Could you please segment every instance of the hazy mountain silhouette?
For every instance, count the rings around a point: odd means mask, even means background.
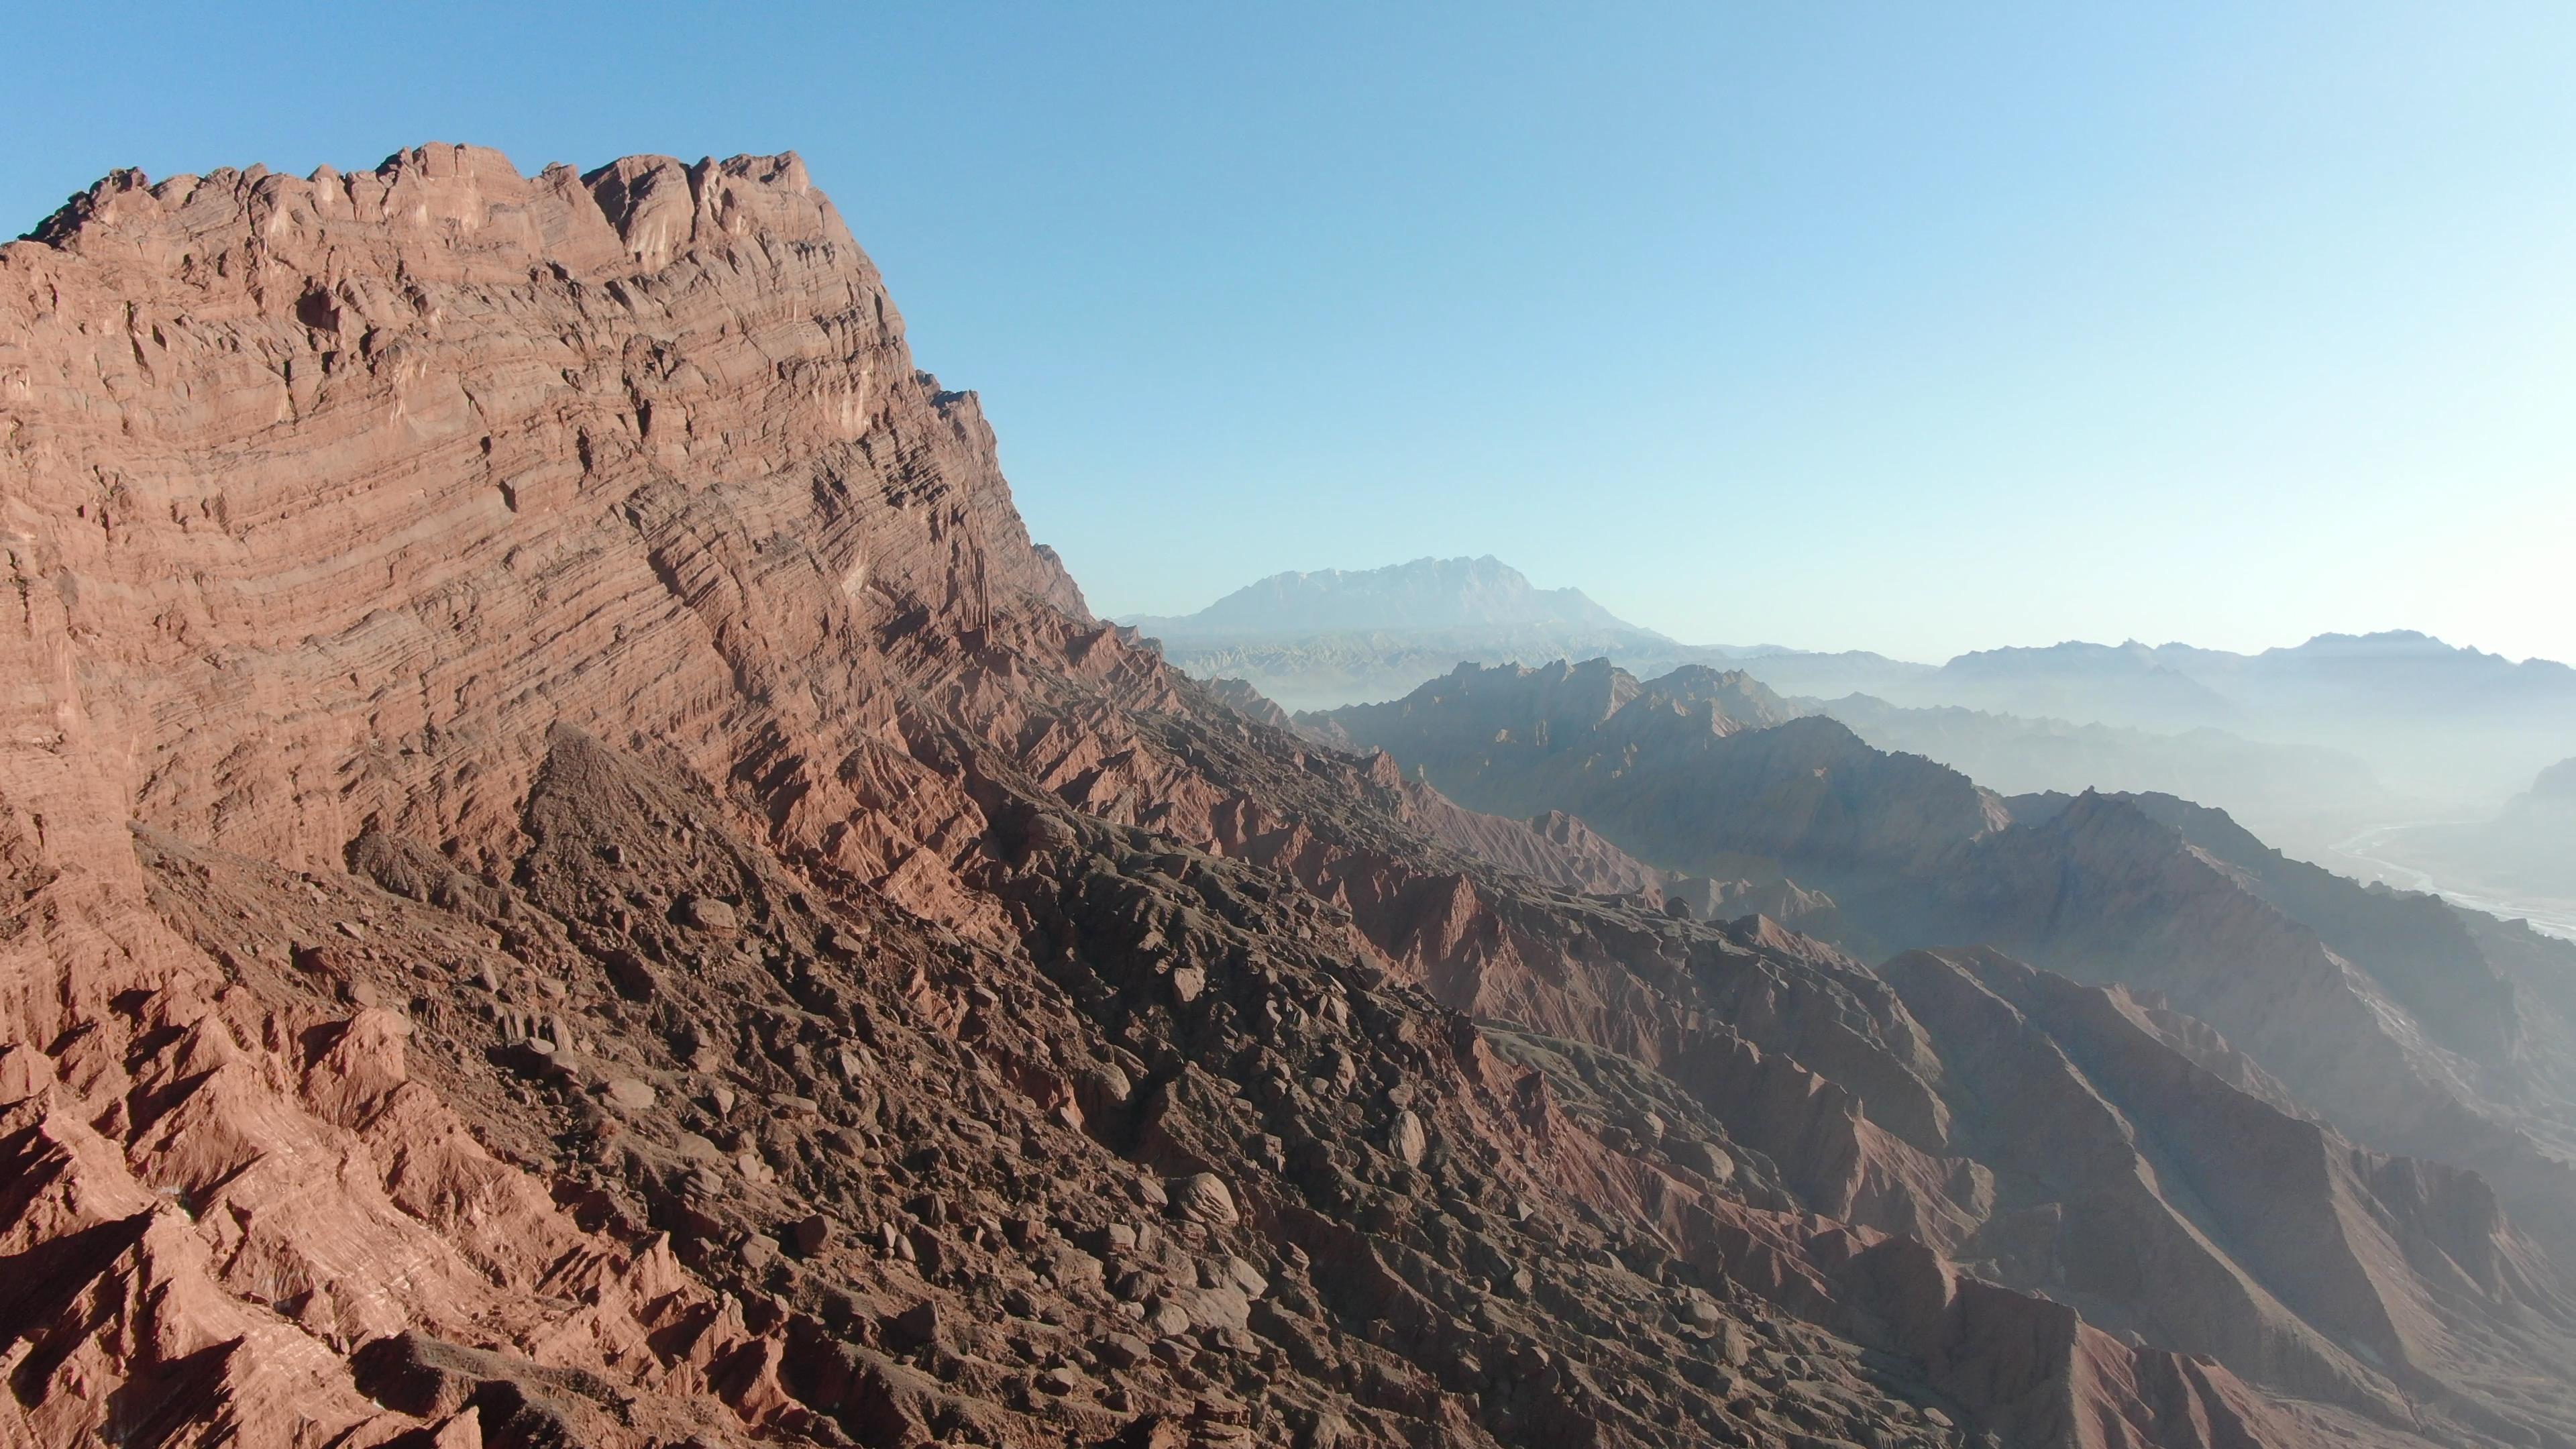
[[[2365,823],[2389,819],[2414,807],[2388,790],[2364,761],[2352,754],[2316,745],[2255,741],[2222,729],[2202,727],[2173,732],[1991,712],[1954,705],[1903,707],[1871,695],[1857,694],[1822,702],[1820,707],[1878,749],[1919,755],[1949,765],[2008,795],[2054,791],[2077,794],[2089,788],[2120,792],[2163,793],[2219,804],[2267,837],[2313,855]]]
[[[1396,697],[1463,664],[1543,663],[1601,657],[1640,674],[1661,674],[1688,663],[1725,667],[1750,658],[1766,660],[1765,678],[1785,691],[1804,694],[1881,689],[1932,671],[1869,653],[1811,654],[1770,646],[1693,646],[1621,619],[1575,588],[1539,589],[1517,570],[1488,555],[1482,558],[1422,559],[1372,570],[1281,573],[1253,583],[1190,615],[1130,617],[1121,621],[1160,641],[1168,660],[1197,678],[1240,678],[1288,708],[1312,710]]]
[[[2543,764],[2576,751],[2576,669],[2543,658],[2517,662],[2408,630],[2360,635],[2331,634],[2250,655],[2178,644],[2109,646],[2072,642],[2041,649],[2000,649],[1967,654],[1882,692],[1896,703],[1959,705],[1993,711],[2162,730],[2218,727],[2263,740],[2309,742],[2356,754],[2396,790],[2439,799],[2494,802],[2516,788]]]
[[[1465,629],[1545,625],[1663,637],[1623,621],[1575,588],[1539,589],[1517,570],[1489,555],[1477,558],[1423,559],[1371,570],[1283,572],[1242,587],[1192,615],[1125,619],[1145,633],[1166,639],[1296,635],[1317,633]]]
[[[2026,790],[2167,790],[2239,811],[2308,854],[2362,826],[2416,823],[2495,807],[2548,762],[2576,753],[2576,669],[2542,658],[2519,662],[2410,631],[2319,635],[2299,645],[2246,654],[2179,644],[2067,642],[1971,651],[1934,666],[1866,652],[1684,643],[1621,619],[1575,588],[1539,590],[1508,564],[1489,558],[1416,561],[1380,570],[1277,574],[1191,615],[1131,621],[1162,641],[1169,660],[1199,678],[1239,677],[1290,709],[1316,710],[1397,697],[1466,663],[1533,665],[1598,657],[1646,678],[1689,664],[1743,669],[1785,696],[1819,701],[1871,697],[1833,709],[1875,744],[1926,753]],[[1889,710],[1974,711],[1988,718],[1910,716]]]

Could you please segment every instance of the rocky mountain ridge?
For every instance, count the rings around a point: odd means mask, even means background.
[[[2424,808],[2389,791],[2361,759],[2343,752],[2301,745],[2268,744],[2209,727],[2173,733],[1987,712],[1958,706],[1900,707],[1868,695],[1852,695],[1816,703],[1877,749],[1933,759],[2008,795],[2095,790],[2127,794],[2165,794],[2218,805],[2268,839],[2317,859],[2358,828]]]
[[[1376,747],[1467,806],[1507,813],[1551,807],[1577,816],[1619,848],[1657,867],[1711,874],[1734,872],[1828,890],[1839,909],[1833,939],[1873,955],[1952,940],[1983,941],[2189,1018],[2169,1045],[2280,1111],[2392,1152],[2468,1169],[2553,1259],[2571,1243],[2566,1018],[2554,1003],[2576,960],[2560,951],[2542,968],[2508,924],[2455,911],[2433,898],[2369,890],[2263,847],[2221,814],[2166,797],[1999,797],[1926,760],[1874,751],[1830,719],[1778,717],[1757,694],[1735,716],[1670,729],[1676,704],[1663,685],[1595,665],[1462,671],[1389,705],[1347,708],[1309,722],[1358,748]],[[1907,995],[1944,1061],[1987,1061],[1940,1048],[1939,1007]],[[2267,1276],[2220,1233],[2211,1239],[2256,1284]],[[1899,960],[1880,970],[1900,985],[1928,969]],[[1684,679],[1672,695],[1705,694],[1700,681]]]
[[[2517,662],[2408,631],[2322,636],[2249,655],[2183,645],[2067,643],[1967,652],[1936,666],[1865,653],[1683,644],[1616,619],[1585,599],[1571,611],[1543,608],[1520,575],[1492,560],[1431,561],[1357,574],[1279,575],[1199,615],[1141,621],[1175,664],[1198,678],[1239,677],[1294,711],[1390,701],[1465,664],[1530,666],[1600,657],[1644,679],[1690,665],[1746,670],[1780,693],[1837,713],[1885,749],[1928,753],[2010,790],[2172,791],[2229,809],[2317,859],[2362,828],[2450,820],[2493,809],[2537,769],[2576,748],[2576,672],[2545,658]],[[1486,575],[1508,576],[1511,589],[1487,586]],[[1498,593],[1520,602],[1497,611]]]

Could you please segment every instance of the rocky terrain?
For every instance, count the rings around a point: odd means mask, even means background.
[[[2538,1263],[2562,1261],[2576,1244],[2567,994],[2576,953],[2514,924],[2455,910],[2433,897],[2366,888],[2271,850],[2220,813],[2166,796],[1999,796],[1926,759],[1875,751],[1831,719],[1794,716],[1750,678],[1688,670],[1643,683],[1601,663],[1461,671],[1400,701],[1307,717],[1309,731],[1356,748],[1378,747],[1466,806],[1510,814],[1549,808],[1577,816],[1612,845],[1665,870],[1770,881],[1774,890],[1829,895],[1835,913],[1801,920],[1804,931],[1876,960],[1959,1083],[1998,1064],[1997,1047],[1943,1040],[1971,1020],[1927,992],[1997,994],[2019,1034],[2038,1016],[2030,990],[2075,994],[2088,982],[2131,1011],[2178,1013],[2150,1035],[2302,1130],[2344,1137],[2336,1152],[2381,1154],[2474,1187]],[[2217,1188],[2195,1188],[2179,1210],[2235,1278],[2267,1290],[2349,1354],[2355,1339],[2307,1313],[2308,1291],[2276,1282],[2263,1254],[2197,1211]],[[2061,1096],[2024,1077],[1952,1111],[1966,1141],[1999,1117],[2021,1136],[2020,1107]],[[2070,1019],[2042,1033],[2092,1082],[2082,1095],[2122,1106],[2120,1093],[2097,1078]],[[1953,1193],[1964,1253],[2016,1219]],[[2073,1191],[2054,1203],[2045,1236],[2059,1243],[2108,1198]],[[2152,1310],[2132,1295],[2155,1276],[2143,1273],[2106,1301],[2074,1300],[2101,1323]],[[2065,974],[2054,978],[1991,954],[1931,958],[1906,948],[1982,942]],[[2318,1177],[2265,1210],[2307,1196],[2321,1212],[2348,1194]],[[2115,1136],[2139,1143],[2180,1118],[2155,1109]],[[2273,1153],[2231,1158],[2225,1177],[2262,1176]],[[2536,1374],[2567,1350],[2535,1343],[2522,1361]],[[2261,1383],[2281,1372],[2221,1351],[2220,1358]],[[1982,1267],[2003,1282],[2027,1282],[2008,1254]],[[2545,1288],[2536,1300],[2564,1328],[2563,1289]],[[2102,1239],[2086,1239],[2086,1267],[2115,1256]],[[1942,1234],[1920,1219],[1904,1229],[1941,1245]],[[2357,1264],[2390,1255],[2355,1247]]]
[[[1020,523],[975,400],[916,370],[884,284],[793,155],[520,172],[496,153],[438,144],[353,173],[111,176],[0,253],[0,536],[14,581],[0,803],[0,1440],[35,1445],[1395,1445],[2197,1446],[2569,1443],[2570,1302],[2556,1231],[2503,1182],[2316,1109],[2304,1083],[2194,1003],[1973,950],[1905,953],[1878,970],[1771,915],[1708,918],[1758,899],[1858,942],[1898,897],[1734,866],[1813,857],[1861,886],[1932,879],[1978,841],[2178,828],[2136,805],[2079,801],[2026,828],[2000,798],[1772,708],[1758,685],[1705,670],[1649,690],[1611,670],[1571,673],[1483,736],[1497,757],[1616,740],[1594,781],[1746,753],[1771,775],[1624,809],[1523,808],[1506,771],[1320,744],[1282,728],[1254,693],[1205,689],[1107,622]],[[2564,963],[2474,927],[2472,948],[2503,979],[2389,1048],[2403,1066],[2552,1050],[2519,983]],[[2187,843],[2170,852],[2236,891],[2214,922],[2164,905],[2192,870],[2124,905],[2138,931],[2269,933],[2300,882]],[[2300,962],[2402,1023],[2409,958],[2357,964],[2323,946]],[[2541,1175],[2555,1160],[2484,1079],[2448,1098]]]

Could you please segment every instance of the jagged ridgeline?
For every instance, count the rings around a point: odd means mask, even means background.
[[[1253,719],[1101,620],[1015,512],[975,399],[916,371],[881,280],[794,156],[519,172],[494,152],[433,145],[354,174],[110,177],[0,255],[0,522],[16,586],[0,766],[0,1301],[10,1442],[298,1445],[1909,1445],[2532,1444],[2575,1433],[2558,1227],[2522,1209],[2557,1161],[2546,1094],[2460,1098],[2526,1179],[2392,1150],[2172,997],[1971,950],[1902,953],[1876,971],[1819,935],[1903,927],[1878,899],[1682,867],[1579,810],[1480,815],[1398,764]],[[2233,856],[2212,825],[2152,804],[2006,808],[1964,781],[1891,799],[2002,872],[2086,874],[2092,841],[2178,834],[2255,897],[2323,887]],[[1877,815],[1812,719],[1722,730],[1755,695],[1712,674],[1651,738],[1777,739],[1776,767],[1832,783],[1757,796],[1777,844]],[[2546,1022],[2471,992],[2422,1048],[2475,1077],[2497,1032],[2540,1075]],[[2438,985],[2320,936],[2317,948],[2433,1032]],[[2176,942],[2209,925],[2188,893],[2145,891],[2120,927]]]

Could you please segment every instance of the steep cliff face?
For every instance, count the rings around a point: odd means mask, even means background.
[[[14,572],[0,784],[0,1328],[11,1442],[331,1444],[1650,1445],[1842,1442],[1931,1446],[2515,1442],[2562,1429],[2557,1397],[2470,1384],[2429,1407],[2392,1397],[2402,1369],[2453,1385],[2439,1334],[2398,1332],[2401,1366],[2310,1343],[2297,1306],[2265,1354],[2107,1333],[1995,1246],[1998,1210],[2044,1200],[1989,1163],[1977,1093],[1897,984],[1764,918],[1712,925],[1653,908],[1636,864],[1571,820],[1477,821],[1397,770],[1252,720],[1101,622],[1016,516],[974,401],[915,372],[878,278],[792,156],[517,173],[493,153],[430,146],[352,175],[111,178],[0,256],[0,532]],[[2547,1265],[2452,1179],[2371,1158],[2367,1211],[2418,1183],[2407,1234],[2467,1265],[2468,1291],[2555,1313]],[[1637,739],[1729,742],[1760,696],[1713,675],[1630,717]],[[1644,697],[1588,675],[1566,699],[1597,721]],[[1854,816],[1841,782],[1781,798],[1806,822]],[[1961,782],[1923,807],[1985,830],[1992,802]],[[2517,1321],[2500,1374],[2557,1341]]]
[[[214,951],[174,933],[137,840],[191,840],[335,884],[351,843],[370,833],[437,845],[442,879],[507,881],[524,844],[521,815],[555,727],[577,724],[713,783],[759,775],[789,838],[916,900],[943,889],[945,868],[918,832],[955,827],[961,783],[911,757],[876,661],[935,616],[949,649],[1013,606],[1082,632],[1080,595],[1019,526],[973,403],[913,372],[878,278],[792,156],[686,166],[653,157],[523,179],[493,152],[431,146],[354,176],[111,177],[0,256],[0,407],[8,421],[1,514],[18,607],[5,648],[9,745],[0,772],[13,906],[0,1037],[9,1043],[10,1252],[36,1276],[8,1317],[22,1344],[17,1407],[38,1442],[68,1442],[93,1427],[230,1423],[248,1439],[359,1441],[474,1416],[442,1391],[371,1398],[350,1354],[397,1331],[515,1346],[520,1358],[654,1391],[626,1438],[785,1424],[775,1384],[715,1383],[717,1362],[766,1351],[733,1306],[646,1239],[588,1234],[549,1194],[544,1153],[507,1166],[444,1101],[409,1082],[400,986],[262,990],[340,952],[379,953],[362,915],[309,924],[245,903],[254,939]],[[471,975],[478,959],[529,1013],[549,1000],[526,976],[530,935],[505,922],[424,961]],[[830,829],[797,835],[796,796],[837,800]]]
[[[800,769],[825,797],[932,786],[860,741],[892,730],[862,638],[933,617],[972,624],[1017,603],[1083,621],[1079,592],[1020,527],[975,403],[915,372],[878,277],[793,156],[697,165],[633,158],[582,179],[563,167],[523,180],[494,152],[433,146],[355,176],[111,177],[0,259],[11,348],[0,390],[13,412],[9,548],[21,609],[25,728],[87,745],[100,829],[130,817],[297,865],[331,862],[369,820],[460,847],[477,866],[501,859],[547,726],[561,720],[683,751],[701,775]],[[918,848],[901,828],[832,845],[879,866]],[[823,723],[858,750],[809,755]]]

